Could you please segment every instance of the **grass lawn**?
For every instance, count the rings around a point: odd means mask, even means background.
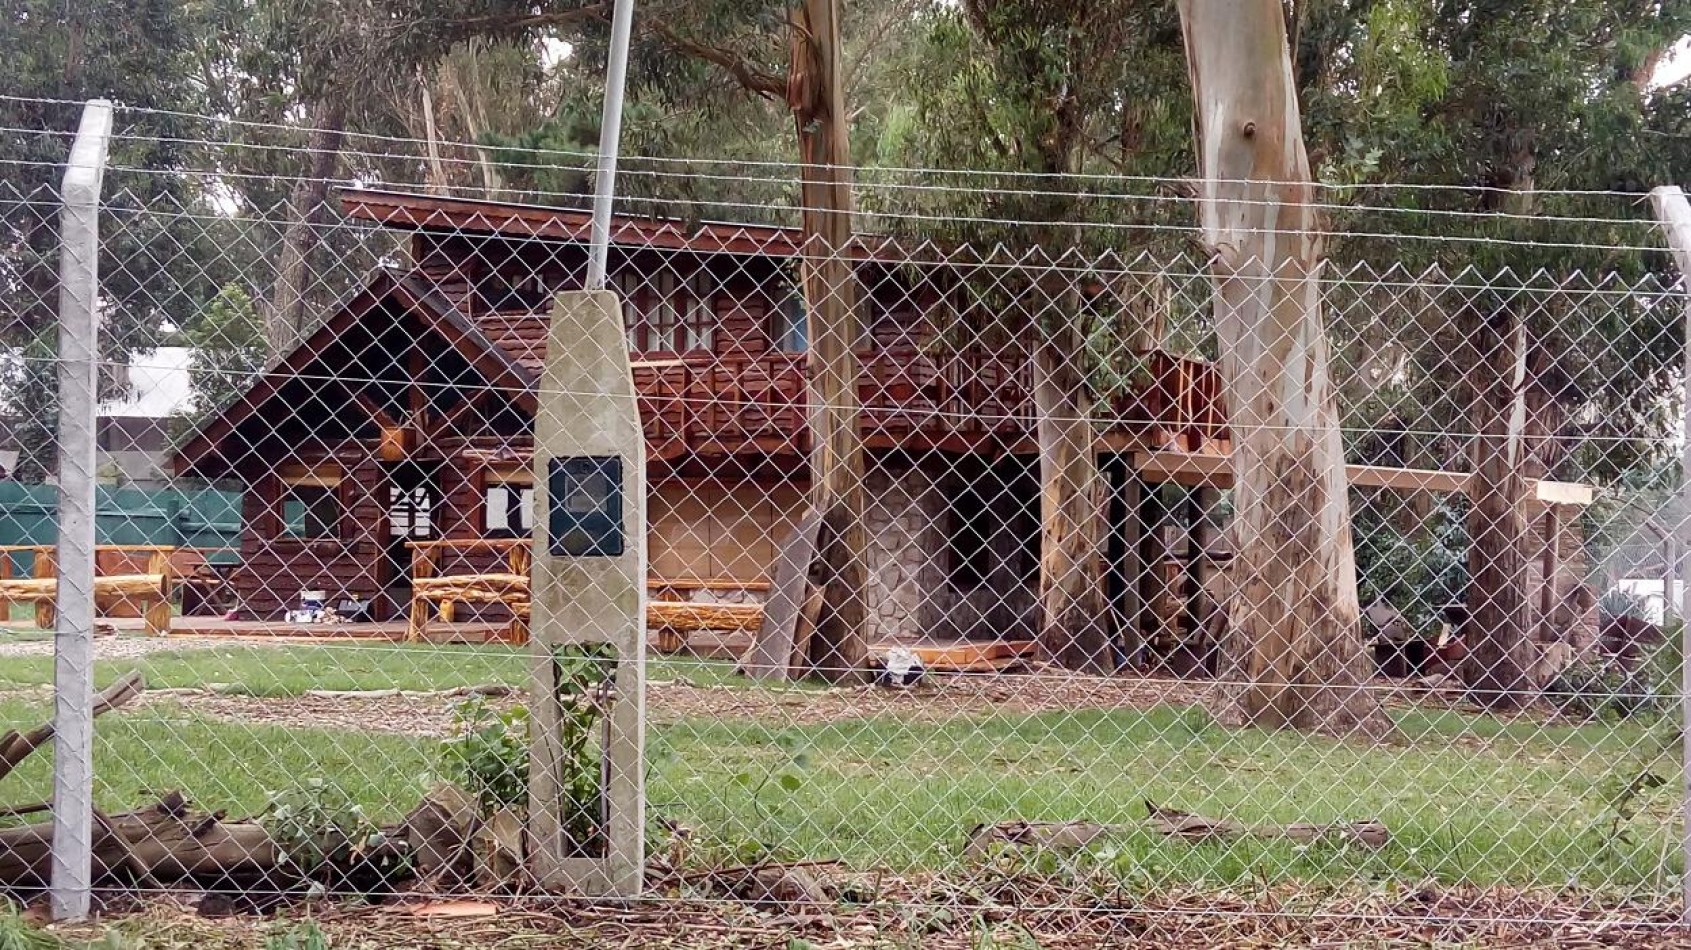
[[[651,727],[648,795],[654,810],[693,827],[696,855],[720,859],[766,848],[785,858],[838,858],[861,869],[956,869],[965,832],[976,823],[1016,819],[1136,822],[1145,802],[1251,823],[1381,818],[1392,829],[1394,842],[1376,854],[1338,846],[1251,841],[1192,845],[1129,832],[1083,859],[1112,878],[1147,885],[1245,882],[1284,879],[1471,882],[1553,886],[1574,882],[1631,891],[1672,892],[1679,862],[1673,785],[1647,794],[1624,842],[1609,836],[1606,797],[1650,739],[1643,725],[1553,726],[1444,712],[1399,713],[1407,745],[1371,747],[1291,734],[1219,729],[1198,709],[1162,708],[981,715],[934,723],[887,716],[815,724],[699,719]],[[225,722],[167,701],[101,719],[96,768],[99,804],[108,810],[126,809],[172,788],[236,815],[259,811],[269,794],[317,777],[335,784],[378,817],[394,819],[417,800],[434,769],[436,742],[378,734]],[[140,665],[154,686],[235,683],[257,695],[293,695],[308,689],[430,688],[523,680],[525,659],[510,648],[383,645],[226,647],[165,653],[105,665],[100,678]],[[6,698],[6,685],[47,682],[48,658],[0,658],[0,723],[37,721],[48,711],[40,696]],[[44,799],[50,791],[49,754],[34,757],[5,782],[5,803]],[[651,678],[736,683],[726,665],[659,660]]]
[[[139,657],[100,661],[96,668],[96,681],[100,686],[133,669],[141,670],[149,686],[157,688],[218,686],[223,690],[258,696],[299,696],[309,690],[435,690],[482,684],[522,685],[528,680],[529,662],[525,648],[499,645],[445,645],[354,642],[330,644],[239,644],[160,651]],[[653,658],[648,661],[648,679],[657,680],[683,678],[702,685],[739,681],[728,662]],[[52,657],[48,655],[0,657],[0,692],[52,683]]]

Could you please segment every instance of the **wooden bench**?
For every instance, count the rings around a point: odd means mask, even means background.
[[[649,597],[646,613],[646,626],[657,633],[657,651],[666,654],[678,653],[686,647],[688,635],[694,632],[710,630],[755,632],[761,624],[764,610],[762,603],[746,604],[693,601],[694,592],[742,592],[766,595],[770,588],[767,582],[750,582],[731,579],[691,579],[649,578],[647,582]]]
[[[530,595],[531,542],[527,539],[474,538],[470,539],[444,539],[407,542],[413,553],[411,582],[412,586],[407,641],[423,640],[432,619],[436,616],[443,622],[453,623],[458,603],[500,603],[510,609],[513,618],[506,637],[512,642],[526,642]],[[445,559],[454,555],[467,556],[476,554],[494,554],[503,556],[505,571],[497,572],[443,574],[439,572]]]
[[[177,562],[183,557],[197,552],[172,546],[138,545],[104,545],[96,547],[95,609],[96,617],[141,616],[146,634],[163,636],[169,632],[173,600],[182,573]],[[8,621],[16,604],[33,604],[35,626],[47,630],[55,625],[58,588],[55,547],[47,545],[0,546],[0,601]],[[32,554],[33,564],[29,577],[18,577],[18,554]]]
[[[515,644],[528,642],[531,599],[531,542],[526,539],[444,539],[408,542],[413,553],[411,597],[407,641],[423,640],[433,619],[453,623],[459,603],[502,604],[513,616],[505,639]],[[711,579],[653,579],[648,580],[647,628],[657,631],[659,652],[674,653],[684,648],[689,633],[705,630],[755,631],[761,622],[762,604],[695,602],[690,598],[697,591],[742,591],[761,594],[770,589],[767,583]],[[500,555],[504,557],[503,571],[442,573],[447,558],[478,554]]]

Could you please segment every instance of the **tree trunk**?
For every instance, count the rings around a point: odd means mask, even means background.
[[[287,353],[299,339],[304,328],[312,278],[311,263],[314,251],[321,242],[320,230],[327,219],[327,202],[331,179],[337,174],[344,137],[345,108],[331,99],[316,104],[309,113],[311,129],[307,136],[308,164],[305,176],[295,184],[290,200],[288,223],[279,252],[276,277],[270,304],[265,314],[264,327],[270,362],[274,362]]]
[[[1281,5],[1277,0],[1181,0],[1179,5],[1197,119],[1201,226],[1212,253],[1216,329],[1233,445],[1236,559],[1230,567],[1229,633],[1223,664],[1222,721],[1234,724],[1310,729],[1336,735],[1387,736],[1393,727],[1376,700],[1368,694],[1342,445],[1320,309],[1321,246]]]
[[[1099,480],[1090,398],[1079,362],[1079,331],[1072,314],[1061,315],[1062,325],[1043,335],[1034,355],[1034,384],[1042,489],[1041,493],[1040,648],[1045,657],[1066,668],[1108,672],[1115,667],[1109,644],[1108,613],[1105,609],[1100,552],[1104,514],[1099,505]]]
[[[1475,350],[1474,363],[1483,379],[1472,396],[1476,436],[1473,443],[1473,476],[1470,487],[1467,611],[1462,637],[1468,650],[1461,667],[1462,678],[1475,701],[1492,708],[1518,707],[1533,692],[1534,647],[1529,636],[1525,521],[1522,509],[1524,495],[1526,332],[1507,303],[1488,315],[1474,315],[1465,329]]]
[[[852,235],[850,156],[840,74],[838,0],[805,0],[792,10],[791,66],[787,96],[796,123],[801,160],[801,196],[804,240],[803,289],[808,311],[812,446],[810,456],[811,505],[822,517],[818,540],[818,581],[824,590],[823,608],[808,645],[808,671],[834,682],[856,677],[866,658],[866,582],[862,445],[859,425],[858,362],[854,348],[859,336],[856,277],[847,251]]]

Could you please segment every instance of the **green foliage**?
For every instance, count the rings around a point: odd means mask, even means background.
[[[453,706],[451,734],[439,747],[440,768],[444,777],[476,796],[485,813],[508,807],[522,807],[527,805],[529,764],[529,724],[527,709],[520,705],[504,711],[497,710],[483,696],[475,695]]]
[[[309,874],[326,864],[342,862],[378,844],[382,838],[381,829],[343,786],[318,778],[311,778],[296,786],[273,793],[258,820],[282,851],[285,860]]]
[[[272,931],[264,937],[264,950],[331,950],[332,944],[327,935],[315,921],[306,919]]]
[[[600,735],[607,711],[605,700],[615,662],[603,651],[560,648],[553,656],[558,668],[559,741],[561,748],[559,775],[564,808],[561,824],[580,855],[593,855],[601,840],[603,750]],[[526,808],[529,800],[530,756],[533,724],[528,710],[520,705],[501,712],[481,696],[473,696],[453,708],[452,734],[437,747],[438,765],[443,777],[475,795],[485,814],[504,808]]]
[[[1564,668],[1544,687],[1544,697],[1563,714],[1577,719],[1657,717],[1675,706],[1670,697],[1660,692],[1650,676],[1644,673],[1627,671],[1609,663],[1580,663]]]
[[[0,950],[63,950],[67,945],[58,938],[25,922],[12,906],[0,898]]]
[[[766,764],[736,772],[730,779],[732,784],[748,792],[751,805],[756,817],[756,833],[740,841],[734,859],[749,863],[772,859],[778,855],[782,840],[788,836],[781,833],[781,823],[791,818],[796,807],[795,797],[806,784],[805,772],[810,766],[809,756],[800,740],[792,733],[782,732],[775,743],[780,754]]]
[[[606,701],[614,685],[615,659],[609,648],[559,648],[554,649],[552,661],[556,666],[558,689],[554,698],[559,706],[558,738],[561,748],[558,770],[565,811],[560,821],[569,841],[584,855],[597,854],[602,838],[601,820],[603,804],[602,772],[605,762],[600,730],[608,711]]]
[[[1364,606],[1382,600],[1396,608],[1413,628],[1423,636],[1433,635],[1440,626],[1442,607],[1461,600],[1467,585],[1465,499],[1445,496],[1434,504],[1427,527],[1407,533],[1391,520],[1394,507],[1362,493],[1352,493],[1360,496],[1353,505],[1353,531],[1360,601]]]
[[[181,329],[182,337],[193,349],[190,367],[190,377],[196,417],[205,418],[218,411],[246,390],[263,368],[266,351],[261,318],[254,298],[239,283],[229,283],[204,304]]]

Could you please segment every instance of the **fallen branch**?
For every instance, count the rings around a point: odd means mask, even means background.
[[[1389,829],[1378,819],[1370,819],[1353,822],[1311,823],[1302,822],[1280,825],[1248,825],[1232,821],[1212,819],[1186,812],[1161,807],[1147,801],[1148,823],[1153,830],[1166,836],[1193,840],[1226,839],[1249,837],[1267,840],[1288,840],[1303,843],[1327,840],[1356,844],[1373,849],[1384,847],[1390,840]]]
[[[257,821],[226,821],[221,814],[194,810],[180,793],[171,793],[156,803],[140,810],[109,816],[96,812],[92,869],[96,886],[122,885],[155,888],[184,883],[267,894],[284,893],[313,881],[392,880],[410,873],[410,847],[405,840],[384,833],[371,849],[327,847],[336,858],[311,867],[289,857],[288,850]],[[51,874],[52,822],[0,829],[0,893],[47,887]]]
[[[1214,819],[1145,802],[1148,818],[1137,824],[1108,824],[1085,821],[1055,822],[1033,822],[1022,820],[978,825],[968,833],[964,854],[972,858],[985,858],[994,844],[1059,851],[1079,851],[1108,837],[1146,830],[1167,837],[1190,841],[1241,839],[1282,840],[1304,843],[1332,841],[1375,849],[1384,847],[1391,839],[1387,825],[1375,819],[1350,822],[1253,825],[1222,819]]]
[[[52,740],[55,730],[53,722],[49,721],[25,734],[12,730],[0,735],[0,779],[4,778],[32,753]],[[94,718],[131,702],[144,691],[144,681],[139,671],[133,671],[111,684],[97,696],[92,712]]]
[[[42,802],[34,804],[21,806],[0,806],[0,818],[15,818],[50,811],[52,807],[51,802]]]
[[[434,690],[409,690],[394,688],[363,690],[340,690],[308,689],[294,697],[280,697],[348,700],[409,699],[448,699],[475,696],[490,698],[502,698],[517,694],[517,687],[500,684],[482,684]],[[253,696],[250,687],[240,684],[213,684],[190,687],[172,687],[153,690],[153,694],[160,697],[230,696],[261,698]]]

